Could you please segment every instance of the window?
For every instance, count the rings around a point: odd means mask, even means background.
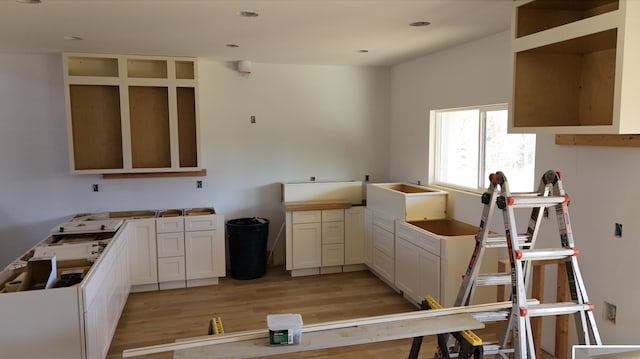
[[[433,182],[440,185],[481,192],[489,186],[489,174],[502,171],[508,179],[510,190],[514,192],[532,191],[534,187],[535,149],[536,138],[534,134],[507,134],[508,115],[507,104],[431,111],[431,133],[433,173]]]

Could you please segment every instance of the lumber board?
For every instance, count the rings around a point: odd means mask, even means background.
[[[317,210],[340,209],[347,209],[352,207],[352,203],[349,201],[301,201],[299,202],[285,202],[284,207],[286,211],[306,211]]]
[[[462,314],[468,314],[495,311],[511,308],[513,304],[510,300],[504,302],[481,304],[462,307],[455,307],[393,314],[335,321],[304,325],[302,329],[303,337],[308,333],[331,330],[336,330],[367,325],[384,324],[414,320],[417,320]],[[231,333],[226,333],[209,337],[189,339],[175,343],[162,344],[139,348],[125,350],[123,353],[123,358],[146,355],[164,352],[195,348],[203,346],[217,345],[227,343],[256,340],[260,340],[265,341],[268,336],[268,329],[264,328]]]
[[[117,179],[140,178],[155,178],[178,177],[203,177],[207,175],[207,169],[201,169],[203,170],[189,171],[161,172],[142,172],[120,173],[108,173],[102,174],[102,179]]]
[[[213,346],[206,346],[177,351],[173,356],[177,359],[208,359],[225,358],[230,359],[251,358],[270,355],[279,355],[288,353],[370,343],[384,341],[432,335],[448,332],[456,332],[461,330],[482,328],[484,325],[476,320],[470,314],[456,314],[425,319],[417,319],[375,324],[330,330],[315,331],[303,334],[299,345],[286,345],[270,346],[265,338],[256,339],[240,342],[234,342]]]
[[[555,136],[555,143],[559,145],[570,145],[593,146],[627,147],[640,147],[640,135],[632,134],[559,134]]]

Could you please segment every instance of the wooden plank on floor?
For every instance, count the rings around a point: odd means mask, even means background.
[[[457,314],[452,315],[421,319],[406,320],[397,322],[373,324],[361,326],[304,333],[300,345],[286,345],[272,346],[268,344],[268,339],[264,338],[205,346],[176,351],[174,357],[176,359],[210,359],[223,358],[232,359],[249,358],[329,348],[363,344],[422,336],[427,336],[447,332],[454,332],[469,329],[477,329],[485,326],[468,314]]]

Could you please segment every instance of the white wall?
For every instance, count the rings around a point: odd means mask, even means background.
[[[105,180],[95,175],[70,175],[69,171],[61,56],[57,55],[22,54],[0,54],[0,268],[4,266],[47,235],[48,230],[74,213],[113,210],[212,206],[227,219],[249,216],[259,216],[270,219],[270,241],[273,241],[284,218],[280,203],[280,182],[303,181],[314,175],[318,181],[340,179],[362,179],[367,173],[372,180],[386,181],[388,172],[389,68],[378,67],[313,66],[253,64],[253,73],[248,77],[240,76],[231,65],[200,59],[200,111],[202,159],[208,174],[205,178],[176,178]],[[100,184],[102,192],[91,192],[92,183]],[[196,179],[204,179],[204,189],[196,189]],[[276,258],[282,261],[283,237]],[[257,124],[250,124],[249,115],[257,116]]]
[[[640,344],[635,328],[640,321],[640,311],[635,307],[640,291],[636,278],[640,270],[640,243],[638,239],[640,231],[640,148],[621,148],[562,146],[555,145],[553,135],[539,135],[537,140],[536,177],[549,169],[558,170],[564,173],[564,185],[571,198],[571,219],[576,245],[581,251],[579,262],[590,300],[596,307],[595,314],[603,342],[607,344]],[[508,71],[509,32],[504,32],[483,39],[392,67],[391,74],[391,112],[390,173],[392,181],[424,182],[428,174],[428,116],[430,110],[455,107],[508,102],[510,77]],[[478,223],[482,206],[477,196],[453,192],[454,209],[451,216],[470,223]],[[549,223],[543,225],[539,247],[559,247],[559,239],[555,219],[548,219]],[[605,300],[618,305],[617,323],[613,325],[605,321],[603,311]],[[615,239],[613,235],[615,222],[623,223],[623,238]],[[544,331],[553,339],[553,332],[546,326]],[[547,283],[553,283],[552,276],[547,273]],[[569,323],[573,333],[575,326],[572,318]],[[570,342],[575,343],[575,334],[571,334]],[[548,343],[545,348],[552,349],[554,343]],[[547,291],[555,289],[547,285]]]

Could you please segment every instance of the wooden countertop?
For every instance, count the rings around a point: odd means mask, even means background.
[[[346,201],[312,201],[290,202],[284,202],[283,204],[286,211],[306,211],[317,210],[340,209],[347,209],[352,207],[352,202],[344,200]]]

